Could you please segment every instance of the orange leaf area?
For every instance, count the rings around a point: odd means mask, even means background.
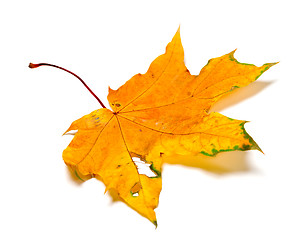
[[[238,88],[243,87],[254,81],[275,63],[269,63],[259,67],[249,64],[241,64],[233,57],[234,51],[223,56],[209,60],[207,64],[198,75],[191,75],[184,64],[184,53],[178,29],[174,37],[167,47],[165,53],[154,60],[145,74],[138,74],[133,77],[117,90],[109,89],[108,100],[113,111],[104,108],[92,112],[73,122],[68,131],[77,130],[73,140],[63,153],[63,158],[66,164],[72,168],[78,176],[95,176],[103,181],[107,190],[114,189],[122,200],[156,225],[156,216],[154,210],[157,207],[162,184],[161,175],[161,167],[165,157],[180,155],[187,157],[194,157],[199,155],[214,156],[220,152],[239,150],[243,151],[255,149],[262,151],[244,129],[245,121],[232,119],[216,112],[208,113],[212,105],[224,95]],[[153,175],[149,176],[140,172],[134,160],[136,158],[146,164]]]

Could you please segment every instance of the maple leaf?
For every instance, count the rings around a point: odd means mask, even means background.
[[[103,107],[73,122],[66,133],[76,129],[75,136],[63,153],[63,158],[66,164],[73,169],[78,176],[95,176],[103,181],[107,190],[114,189],[120,198],[135,210],[155,224],[157,223],[154,210],[157,206],[162,184],[161,177],[162,160],[166,156],[171,156],[177,154],[188,156],[204,155],[213,156],[220,152],[239,150],[243,151],[255,149],[261,151],[259,147],[245,130],[244,125],[246,121],[232,119],[216,112],[208,113],[211,106],[224,95],[238,88],[245,86],[254,81],[264,72],[276,63],[268,63],[258,67],[254,65],[239,63],[234,57],[234,51],[221,57],[211,59],[198,75],[191,75],[184,64],[184,53],[179,30],[168,45],[165,53],[154,60],[145,74],[138,74],[133,77],[117,90],[109,89],[108,100],[113,111],[105,108],[101,101],[97,98]],[[153,173],[152,177],[140,173],[134,158],[138,158],[147,165]],[[31,68],[39,66],[31,64]],[[92,94],[96,97],[90,89],[85,85]]]

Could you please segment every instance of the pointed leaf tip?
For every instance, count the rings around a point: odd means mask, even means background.
[[[113,90],[112,87],[111,89],[109,85],[108,88],[108,93],[109,95],[114,93],[115,92],[117,91],[115,90]]]
[[[267,63],[262,65],[261,68],[260,74],[257,76],[255,80],[256,80],[266,71],[273,66],[279,63],[280,62],[276,62],[272,63]]]
[[[173,38],[173,40],[177,38],[181,38],[180,35],[180,26],[179,26]]]
[[[158,220],[155,220],[151,222],[155,225],[156,230],[158,226],[157,221]]]

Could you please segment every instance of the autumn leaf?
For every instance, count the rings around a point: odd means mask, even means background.
[[[168,45],[165,53],[154,60],[145,74],[138,74],[133,77],[117,90],[109,89],[108,98],[112,111],[104,107],[101,101],[97,98],[103,107],[73,122],[66,132],[77,131],[68,147],[63,151],[63,158],[65,162],[79,177],[94,176],[102,180],[107,190],[114,189],[122,200],[156,225],[157,221],[154,209],[157,207],[162,184],[161,175],[161,167],[165,156],[172,156],[176,154],[188,156],[194,156],[201,155],[214,156],[218,153],[237,150],[261,150],[256,143],[245,130],[244,125],[246,121],[232,119],[216,112],[209,113],[210,107],[224,95],[249,84],[276,63],[268,63],[258,67],[254,65],[239,63],[234,57],[234,51],[220,57],[211,59],[198,75],[191,75],[184,63],[184,53],[179,30]],[[140,173],[136,162],[137,158],[149,167],[153,174],[149,176]],[[31,67],[36,67],[41,65],[31,64]]]

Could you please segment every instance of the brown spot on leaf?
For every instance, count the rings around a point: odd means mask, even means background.
[[[138,192],[140,191],[142,187],[140,183],[141,182],[138,182],[134,184],[130,191],[131,191],[131,193],[135,196],[134,194],[140,193]]]

